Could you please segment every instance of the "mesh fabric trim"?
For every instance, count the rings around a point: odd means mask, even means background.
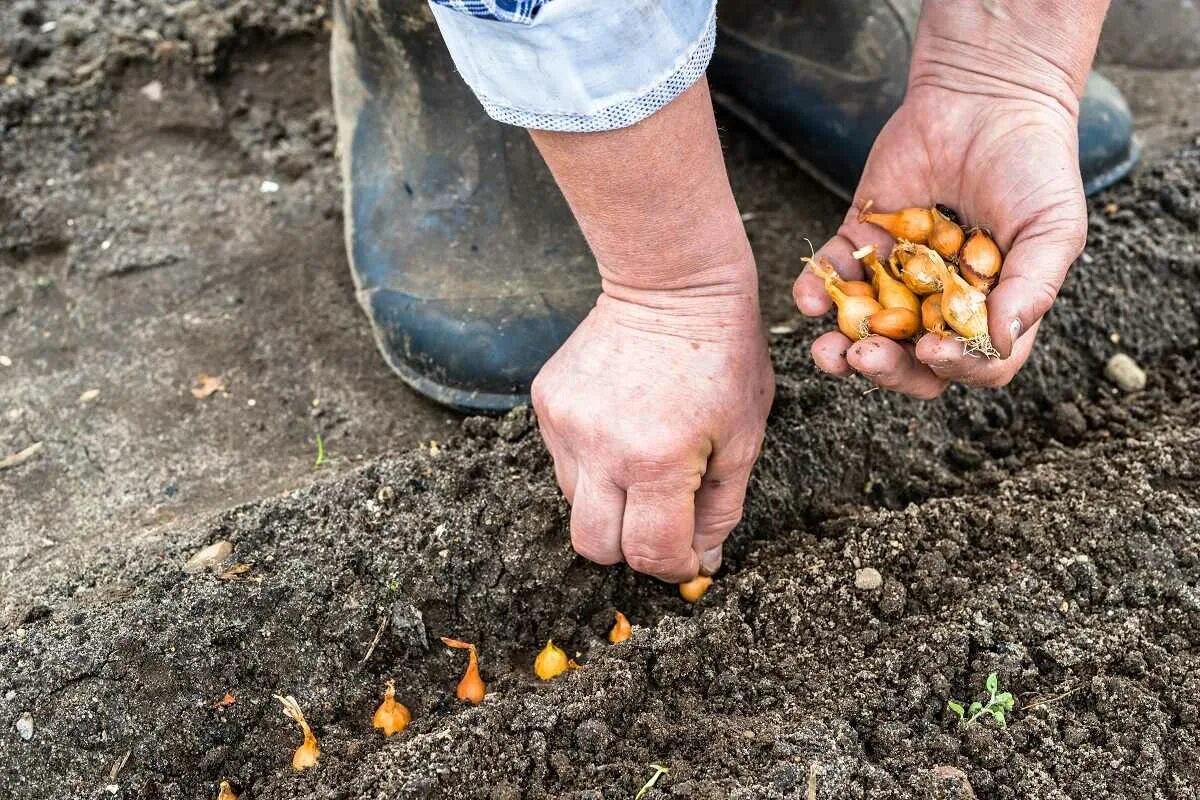
[[[487,114],[497,121],[521,127],[541,130],[567,132],[596,132],[617,129],[631,126],[655,113],[691,87],[704,73],[711,59],[715,43],[716,30],[715,17],[710,20],[706,33],[694,44],[688,57],[676,71],[662,81],[639,96],[612,105],[592,114],[569,114],[526,111],[493,102],[485,96],[478,97]]]

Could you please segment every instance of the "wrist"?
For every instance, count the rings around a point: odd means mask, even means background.
[[[1109,0],[1016,0],[1006,3],[989,3],[976,0],[925,0],[920,19],[909,78],[909,93],[935,88],[1005,100],[1035,102],[1055,108],[1075,120]]]

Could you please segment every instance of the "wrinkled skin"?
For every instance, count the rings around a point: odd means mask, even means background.
[[[988,298],[990,335],[1002,359],[965,354],[963,344],[954,338],[927,334],[914,345],[874,336],[855,343],[836,330],[817,338],[811,352],[819,368],[840,378],[859,372],[878,386],[925,399],[938,396],[952,380],[979,387],[1002,387],[1013,378],[1030,354],[1042,316],[1049,310],[1070,266],[1082,250],[1086,235],[1087,212],[1078,168],[1076,120],[1077,107],[1035,92],[962,91],[942,85],[942,81],[914,79],[907,98],[876,140],[851,208],[835,236],[819,251],[847,278],[862,279],[863,270],[850,253],[870,243],[886,255],[894,242],[880,227],[858,222],[858,207],[872,199],[876,210],[889,211],[912,205],[946,204],[966,223],[987,226],[1006,255],[1000,279]],[[806,268],[793,288],[799,310],[812,317],[828,312],[831,303],[819,279]]]
[[[557,480],[571,506],[571,540],[577,553],[600,564],[628,563],[633,569],[671,581],[683,581],[720,567],[721,544],[741,517],[746,484],[759,451],[774,390],[773,375],[754,294],[660,305],[653,310],[606,295],[544,368],[533,385],[533,400],[543,436],[554,458]]]

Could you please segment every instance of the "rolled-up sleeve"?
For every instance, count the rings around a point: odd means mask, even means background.
[[[690,87],[704,73],[711,57],[715,39],[716,0],[508,0],[441,0],[430,5],[458,71],[493,119],[522,127],[558,131],[603,131],[630,126],[654,113]]]

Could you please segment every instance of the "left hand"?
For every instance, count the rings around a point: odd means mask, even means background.
[[[1005,256],[1000,279],[988,297],[989,333],[1002,359],[965,355],[962,343],[949,336],[925,335],[914,346],[875,335],[854,343],[836,329],[817,338],[811,350],[819,368],[840,378],[859,372],[879,386],[928,400],[940,394],[951,380],[978,387],[1006,386],[1029,357],[1041,318],[1050,308],[1071,264],[1082,251],[1086,238],[1087,212],[1078,165],[1077,108],[1033,91],[1015,91],[1010,94],[961,90],[935,80],[923,83],[914,79],[904,102],[880,134],[869,157],[853,205],[835,236],[818,251],[846,278],[863,278],[863,269],[850,253],[870,243],[884,256],[894,243],[884,230],[857,220],[859,206],[871,199],[879,212],[940,203],[954,209],[965,223],[989,228]],[[808,316],[824,315],[832,306],[820,279],[807,268],[793,286],[799,309]]]

